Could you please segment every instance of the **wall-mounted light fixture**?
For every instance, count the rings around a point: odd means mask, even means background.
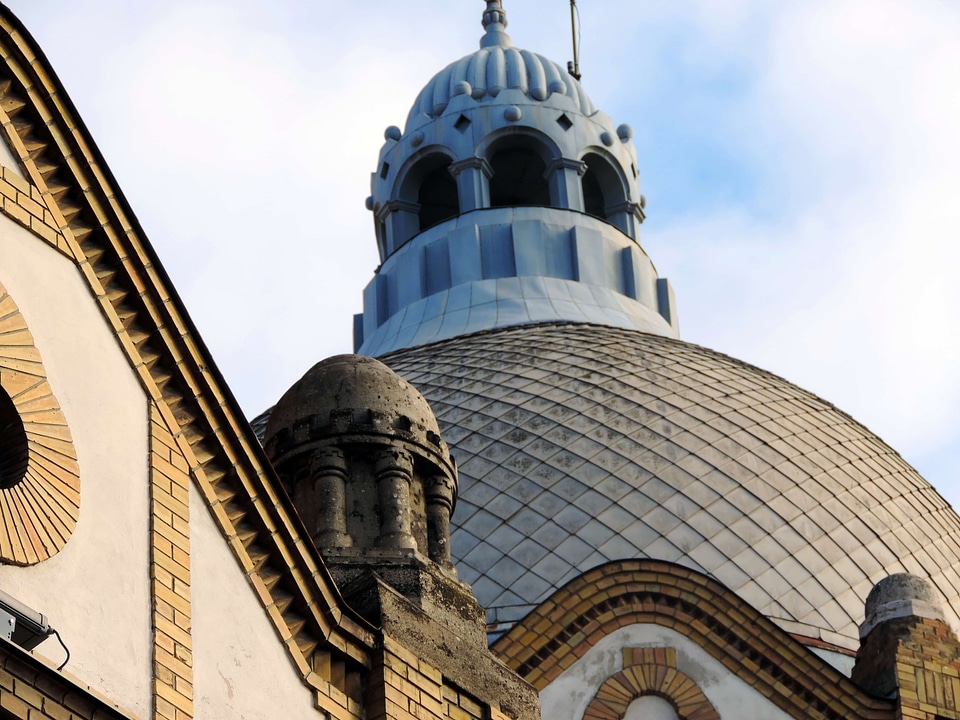
[[[4,592],[0,590],[0,636],[12,642],[25,649],[30,650],[34,648],[56,631],[48,623],[45,616],[33,610]]]

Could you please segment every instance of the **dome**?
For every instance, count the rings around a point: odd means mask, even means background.
[[[889,574],[906,572],[929,578],[946,602],[945,615],[956,625],[960,608],[960,519],[936,491],[888,445],[829,403],[772,374],[716,352],[674,339],[598,325],[554,323],[493,330],[385,355],[383,360],[418,387],[430,402],[460,467],[460,502],[453,518],[453,555],[463,579],[471,583],[490,620],[506,628],[571,579],[607,561],[646,557],[675,562],[712,576],[793,634],[856,649],[865,600],[876,583]]]
[[[509,91],[500,102],[512,103],[522,97],[527,101],[541,102],[549,101],[554,105],[589,116],[597,112],[577,80],[556,63],[536,53],[514,48],[511,39],[506,33],[507,19],[500,2],[488,2],[483,18],[484,35],[481,39],[479,50],[449,65],[430,80],[418,96],[407,119],[407,131],[413,129],[423,122],[443,115],[453,98],[463,96],[480,103],[496,102],[502,91]]]
[[[265,445],[271,453],[283,452],[278,446],[302,432],[313,438],[316,434],[331,435],[361,431],[366,433],[372,428],[382,434],[399,434],[425,442],[446,456],[446,449],[440,438],[436,419],[428,403],[417,390],[383,363],[373,358],[357,355],[337,355],[316,364],[286,392],[273,410],[266,426]]]
[[[468,96],[477,103],[512,102],[521,97],[529,102],[543,102],[588,116],[593,115],[596,110],[579,83],[555,62],[536,53],[507,46],[484,47],[449,65],[432,78],[419,94],[409,114],[406,125],[409,130],[428,120],[441,116],[449,106],[452,99],[459,96]],[[516,91],[520,94],[508,93],[501,98],[502,91]]]
[[[595,108],[576,79],[558,64],[538,54],[516,48],[505,32],[506,16],[498,0],[489,1],[483,20],[485,31],[478,50],[448,65],[429,81],[413,103],[403,131],[395,125],[387,128],[366,205],[373,215],[380,257],[385,262],[425,230],[446,224],[448,230],[456,218],[467,213],[505,207],[536,207],[566,210],[603,219],[637,245],[639,225],[645,217],[632,130],[627,124],[615,125],[611,118]],[[552,218],[552,224],[575,226],[576,218]]]

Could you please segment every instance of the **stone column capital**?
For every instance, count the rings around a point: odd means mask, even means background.
[[[333,446],[328,446],[317,450],[310,456],[310,472],[312,476],[321,473],[334,472],[345,473],[347,469],[346,457],[340,448]]]
[[[571,170],[576,171],[578,175],[582,176],[587,170],[587,166],[585,162],[568,158],[559,158],[553,160],[547,164],[544,176],[549,177],[555,172],[559,170]]]
[[[478,157],[472,157],[452,163],[448,168],[450,173],[455,177],[459,176],[463,171],[469,169],[478,170],[484,174],[489,180],[493,175],[493,169],[486,158]]]
[[[374,471],[378,478],[382,474],[390,471],[403,473],[408,476],[412,474],[413,466],[413,457],[411,453],[399,447],[387,447],[378,451],[375,457],[375,463]]]

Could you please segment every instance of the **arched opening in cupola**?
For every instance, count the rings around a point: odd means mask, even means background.
[[[490,163],[493,173],[490,183],[490,199],[492,207],[521,206],[551,206],[550,190],[546,176],[546,165],[541,155],[531,148],[520,145],[511,145],[501,148],[491,156]]]
[[[614,222],[614,215],[618,212],[622,212],[622,205],[628,199],[622,178],[607,158],[597,153],[588,153],[582,159],[586,166],[586,170],[582,177],[582,183],[585,213],[610,222]]]
[[[450,172],[450,159],[442,155],[434,155],[424,159],[418,173],[421,178],[416,200],[419,205],[419,230],[421,231],[458,215],[460,211],[457,184],[456,180]]]

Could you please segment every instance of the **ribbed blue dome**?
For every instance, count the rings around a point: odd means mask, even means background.
[[[555,62],[536,53],[507,46],[498,45],[483,48],[447,66],[430,81],[419,94],[407,119],[407,130],[411,129],[424,120],[441,116],[454,96],[469,95],[479,103],[495,101],[502,91],[510,89],[520,90],[528,99],[543,102],[554,96],[564,96],[570,100],[564,103],[564,109],[592,116],[596,110],[579,83]]]

